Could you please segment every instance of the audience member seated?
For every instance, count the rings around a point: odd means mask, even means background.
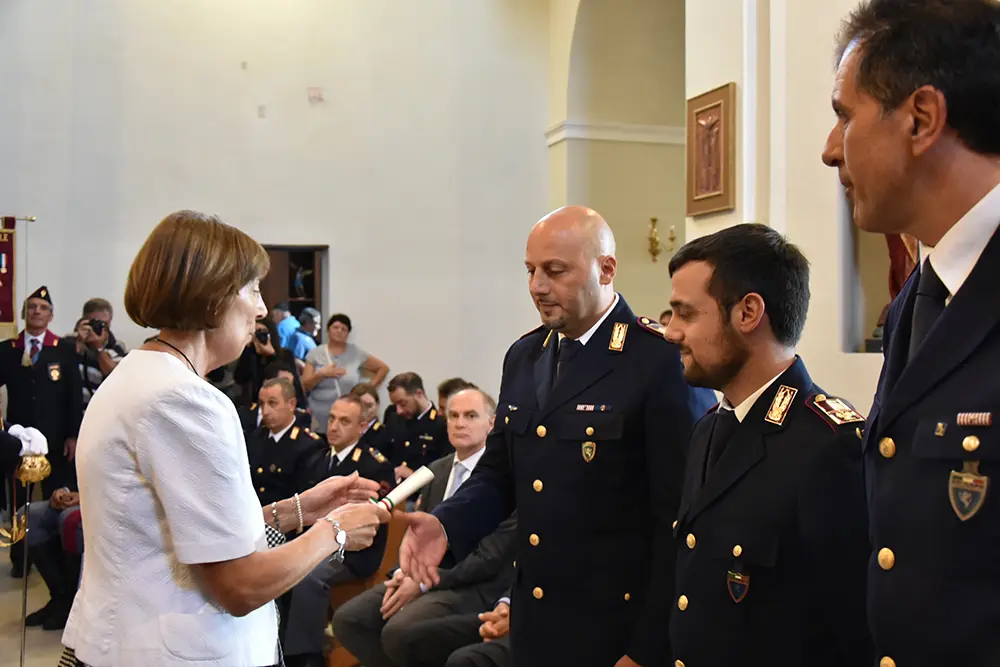
[[[415,652],[414,645],[425,647],[458,633],[470,642],[475,640],[478,624],[472,625],[472,639],[468,636],[469,620],[484,609],[492,608],[494,603],[512,584],[516,534],[516,515],[512,515],[492,534],[483,539],[473,552],[452,567],[440,569],[440,583],[434,589],[423,592],[418,584],[397,570],[386,584],[381,584],[344,604],[334,613],[333,626],[337,640],[367,667],[402,667],[408,664],[408,652]],[[448,498],[468,479],[485,449],[486,438],[493,425],[496,407],[492,398],[478,389],[466,389],[449,398],[448,433],[456,452],[430,464],[436,478],[422,491],[419,503],[428,512]],[[431,631],[422,621],[440,620]]]
[[[292,496],[298,490],[297,485],[302,478],[308,474],[307,465],[317,452],[327,452],[326,445],[319,436],[296,423],[296,399],[292,383],[287,378],[276,378],[266,380],[259,394],[262,423],[247,439],[248,457],[253,484],[261,505],[267,505]]]
[[[64,522],[79,509],[79,495],[75,480],[70,487],[57,489],[47,501],[32,503],[28,510],[28,530],[26,540],[29,558],[48,588],[50,599],[43,608],[27,616],[26,622],[29,627],[41,626],[44,630],[61,630],[65,627],[77,588],[80,571],[80,557],[77,549],[64,544]],[[82,544],[82,534],[77,533],[76,544]]]
[[[292,335],[288,346],[292,351],[300,367],[304,367],[305,360],[309,352],[317,346],[316,337],[321,321],[321,314],[316,308],[306,307],[301,311],[299,318],[301,325]]]
[[[388,386],[389,397],[395,408],[395,416],[390,427],[392,440],[390,459],[394,465],[397,480],[406,479],[415,470],[452,452],[452,447],[449,443],[445,415],[439,414],[434,405],[426,396],[422,378],[414,372],[406,372],[393,377]]]
[[[305,400],[303,392],[294,364],[283,362],[274,362],[265,368],[263,376],[265,384],[269,379],[284,378],[294,385],[296,402],[295,415],[296,425],[310,431],[311,417],[306,410],[299,406],[305,405]],[[255,400],[247,406],[238,409],[245,437],[249,438],[253,431],[261,425],[262,419],[262,411],[259,401]]]
[[[360,383],[351,389],[351,394],[357,396],[361,401],[364,412],[363,419],[366,424],[361,435],[360,444],[366,447],[373,447],[387,457],[391,451],[391,438],[388,430],[377,418],[380,402],[378,391],[375,386],[369,383]]]
[[[510,613],[510,588],[507,594],[490,607],[491,611],[480,613],[455,615],[429,619],[415,623],[404,642],[405,660],[400,667],[502,667],[507,667],[510,663],[509,625]]]
[[[304,388],[308,392],[309,407],[314,419],[314,430],[325,432],[325,421],[333,401],[342,396],[348,395],[352,388],[361,381],[362,372],[372,373],[370,383],[377,387],[383,382],[389,370],[386,364],[348,340],[352,327],[350,318],[343,314],[333,314],[327,322],[328,343],[315,348],[307,354],[302,376]]]
[[[278,338],[277,329],[272,321],[266,317],[257,321],[255,335],[242,354],[234,372],[234,381],[241,387],[242,403],[249,404],[255,400],[264,381],[264,371],[272,362],[281,362],[289,364],[294,368],[295,361],[292,352],[280,346],[277,342]]]
[[[329,606],[330,586],[371,576],[381,564],[385,550],[387,526],[382,525],[369,549],[347,554],[342,563],[329,558],[318,566],[288,593],[287,622],[283,623],[282,644],[288,667],[321,666]],[[361,400],[356,396],[349,394],[336,400],[331,407],[327,422],[327,440],[330,447],[313,455],[304,468],[299,484],[300,489],[307,489],[331,476],[345,476],[357,472],[363,477],[380,483],[382,495],[393,487],[393,470],[387,459],[375,448],[364,448],[358,444],[365,423]]]

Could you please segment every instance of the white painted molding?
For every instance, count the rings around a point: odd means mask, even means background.
[[[550,147],[569,139],[577,139],[649,144],[684,145],[686,136],[684,126],[646,125],[615,123],[578,123],[563,121],[548,128],[545,133],[547,144]]]

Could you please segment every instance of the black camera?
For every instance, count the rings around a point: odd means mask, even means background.
[[[261,344],[265,344],[269,342],[270,335],[268,331],[264,330],[257,330],[255,333],[256,338]]]
[[[100,336],[103,334],[104,328],[106,324],[103,320],[97,319],[90,319],[88,324],[93,331],[95,335]]]

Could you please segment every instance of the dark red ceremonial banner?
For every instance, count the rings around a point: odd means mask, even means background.
[[[13,219],[4,218],[0,230],[0,331],[8,332],[12,329],[16,331],[17,323],[17,314],[15,304],[15,282],[14,269],[15,235]]]

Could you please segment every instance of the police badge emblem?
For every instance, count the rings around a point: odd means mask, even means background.
[[[951,470],[948,487],[950,504],[958,517],[963,522],[968,520],[980,510],[985,500],[990,479],[986,476],[978,474],[979,461],[965,461],[962,472]]]
[[[50,379],[54,382],[60,381],[61,375],[61,370],[59,364],[48,364],[48,371]]]
[[[595,458],[596,454],[596,443],[588,441],[582,444],[582,455],[585,462],[589,463]]]
[[[750,576],[746,574],[729,571],[727,574],[727,588],[730,596],[736,604],[740,603],[745,597],[748,592],[750,583]]]

